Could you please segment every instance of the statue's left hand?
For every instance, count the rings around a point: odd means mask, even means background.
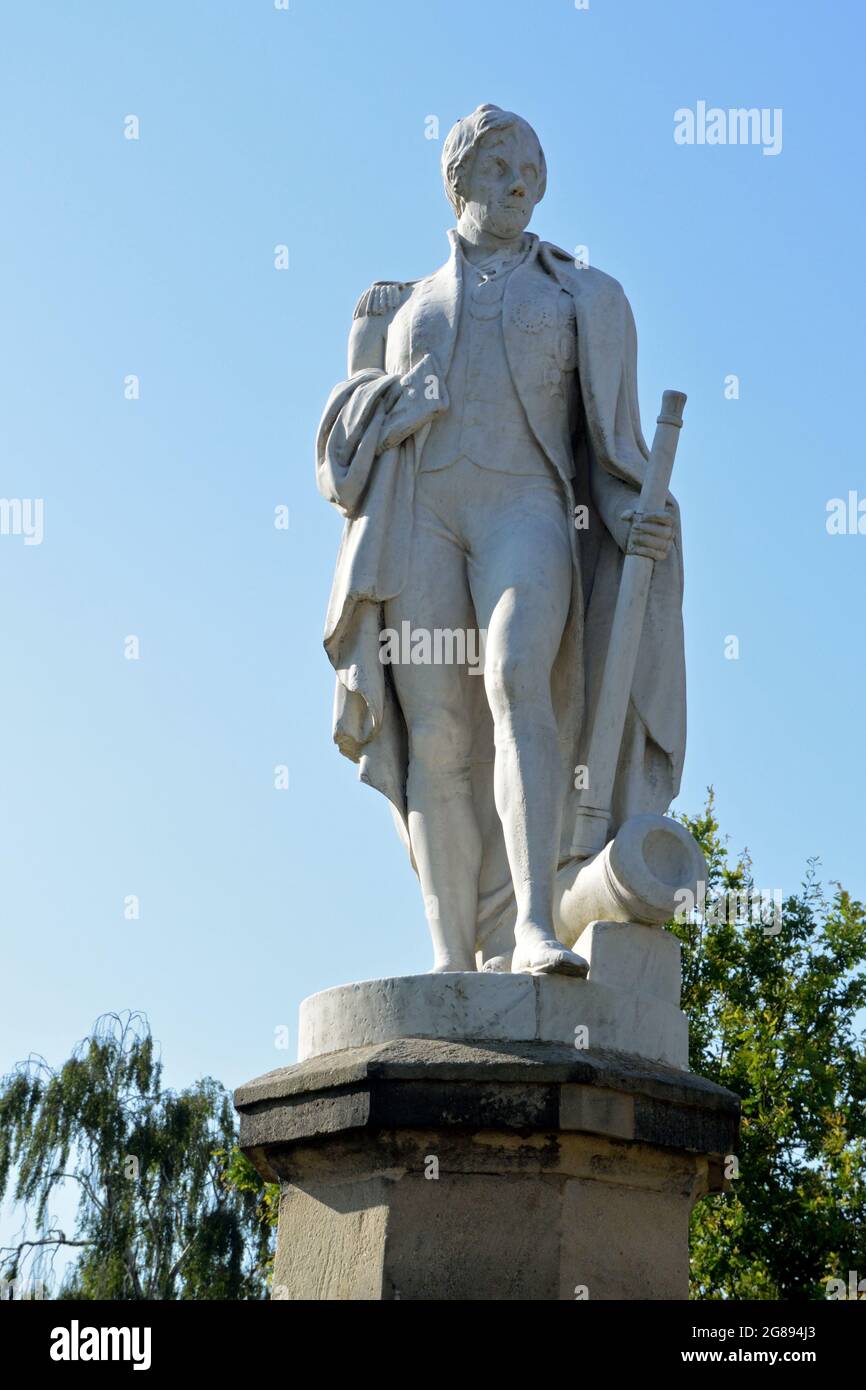
[[[638,555],[657,561],[663,560],[667,555],[673,540],[674,530],[674,517],[670,511],[643,513],[633,508],[622,513],[622,520],[632,521],[627,545],[626,554]]]

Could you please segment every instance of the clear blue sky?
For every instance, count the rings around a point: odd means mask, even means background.
[[[59,1062],[103,1010],[146,1010],[175,1086],[209,1072],[231,1086],[293,1058],[298,1003],[309,992],[352,979],[427,970],[431,956],[418,891],[384,804],[330,744],[332,677],[320,636],[341,524],[313,487],[312,438],[327,393],[341,375],[354,300],[373,279],[424,276],[444,260],[450,215],[437,171],[442,141],[425,139],[425,117],[449,124],[484,100],[518,110],[535,123],[549,158],[549,191],[532,227],[561,246],[589,245],[591,261],[623,282],[638,318],[641,404],[648,435],[664,386],[690,394],[674,483],[684,514],[690,733],[680,809],[697,809],[710,782],[734,846],[749,845],[761,885],[795,888],[808,856],[864,897],[864,536],[828,536],[826,501],[866,487],[861,405],[864,377],[862,6],[789,0],[593,0],[587,13],[566,0],[488,5],[410,0],[291,0],[288,14],[268,0],[25,2],[3,7],[0,496],[45,499],[44,543],[1,536],[3,976],[0,1071],[34,1049]],[[783,109],[783,151],[674,144],[674,110],[698,103]],[[289,791],[272,788],[276,763],[290,765]],[[292,509],[288,534],[271,524],[279,503]],[[290,270],[273,269],[275,244],[289,245]],[[141,400],[124,400],[124,377],[140,376]],[[128,894],[141,897],[140,921],[123,918]],[[123,659],[127,635],[140,637],[141,660]],[[728,373],[740,376],[740,400],[723,396]],[[278,1025],[292,1030],[288,1053],[273,1046]],[[138,142],[123,137],[128,114],[140,118]],[[723,655],[729,634],[740,638],[738,662]]]

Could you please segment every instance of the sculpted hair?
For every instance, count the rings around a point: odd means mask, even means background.
[[[462,173],[481,137],[491,130],[504,130],[516,125],[522,125],[531,132],[538,145],[540,159],[539,176],[539,203],[546,190],[547,173],[545,156],[537,135],[528,122],[513,112],[505,111],[494,104],[485,104],[480,106],[470,115],[458,120],[449,132],[443,147],[441,163],[443,178],[448,199],[456,215],[460,216],[463,208]]]

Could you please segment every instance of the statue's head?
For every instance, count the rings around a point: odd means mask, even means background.
[[[528,225],[534,208],[544,195],[546,187],[546,162],[539,140],[531,126],[519,116],[487,103],[456,123],[447,136],[442,153],[442,170],[447,196],[462,226],[474,226],[506,241],[520,235]]]

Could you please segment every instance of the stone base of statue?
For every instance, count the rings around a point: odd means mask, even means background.
[[[488,973],[415,976],[350,984],[313,996],[301,1006],[300,1063],[267,1074],[237,1090],[235,1101],[241,1116],[241,1146],[265,1178],[282,1184],[273,1296],[293,1300],[463,1300],[684,1299],[688,1297],[688,1221],[695,1199],[726,1188],[726,1160],[737,1148],[739,1101],[732,1093],[687,1071],[687,1029],[679,1007],[679,947],[670,932],[622,923],[593,923],[578,949],[591,960],[588,980]]]

